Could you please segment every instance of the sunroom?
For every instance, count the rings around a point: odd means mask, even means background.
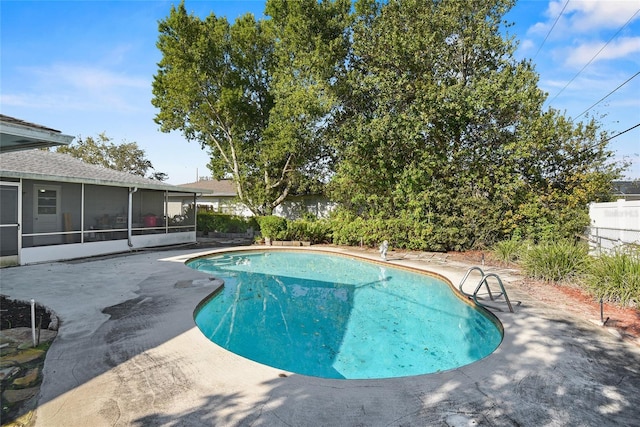
[[[77,258],[122,252],[151,247],[192,243],[196,241],[196,220],[194,211],[196,191],[85,163],[71,156],[37,149],[0,153],[0,178],[2,214],[0,224],[1,265],[19,265]]]

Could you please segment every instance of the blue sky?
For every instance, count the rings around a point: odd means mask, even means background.
[[[134,0],[108,1],[21,1],[1,0],[0,5],[0,113],[58,129],[64,133],[85,138],[104,132],[116,142],[137,142],[157,171],[167,173],[172,185],[196,181],[196,177],[210,174],[206,166],[209,157],[198,144],[188,143],[179,133],[163,134],[153,120],[156,111],[151,104],[151,83],[161,56],[155,45],[158,34],[157,22],[168,15],[171,5],[180,1]],[[520,0],[505,18],[515,24],[507,30],[520,41],[516,58],[532,58],[540,75],[540,87],[550,95],[546,104],[578,120],[585,120],[587,114],[596,115],[612,136],[640,124],[640,43],[640,0]],[[265,1],[215,1],[185,0],[187,9],[203,18],[212,12],[231,21],[246,12],[262,17]],[[609,141],[618,158],[634,162],[626,177],[640,179],[640,126]],[[606,95],[605,100],[589,108]]]

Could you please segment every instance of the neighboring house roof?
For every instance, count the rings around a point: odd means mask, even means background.
[[[63,145],[68,145],[73,140],[74,136],[62,134],[60,131],[51,128],[4,115],[0,114],[0,152],[4,152],[37,148],[42,148]]]
[[[180,187],[200,190],[198,191],[203,196],[218,196],[235,197],[237,193],[235,185],[232,180],[201,180],[193,183],[181,184]]]
[[[613,181],[612,186],[613,184],[613,191],[614,195],[619,196],[628,196],[632,195],[636,196],[640,196],[640,179],[635,181]]]
[[[136,187],[150,189],[197,193],[198,189],[174,186],[136,175],[86,163],[70,155],[34,149],[30,150],[6,152],[0,153],[0,176],[7,178],[19,178],[37,180],[69,182],[126,187]]]

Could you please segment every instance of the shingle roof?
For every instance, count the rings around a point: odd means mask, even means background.
[[[31,128],[49,131],[57,133],[61,133],[61,131],[45,126],[33,123],[23,120],[1,114],[0,115],[0,121],[10,124],[18,125]]]
[[[635,181],[613,181],[612,186],[613,184],[614,195],[640,195],[640,179]]]
[[[128,187],[136,186],[142,188],[183,192],[198,192],[185,186],[181,187],[171,185],[125,172],[118,171],[86,163],[67,154],[58,153],[35,149],[2,153],[0,155],[0,176],[7,178],[19,178],[39,180],[48,180]]]
[[[181,184],[180,187],[182,187],[200,190],[204,196],[228,196],[233,197],[237,195],[236,187],[232,180],[201,180],[193,183]]]

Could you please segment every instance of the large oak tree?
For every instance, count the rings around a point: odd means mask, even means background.
[[[365,218],[403,218],[414,226],[426,249],[459,249],[488,244],[513,233],[532,238],[544,237],[544,233],[570,235],[586,226],[587,203],[601,199],[620,169],[610,161],[612,153],[607,149],[606,134],[599,132],[597,123],[573,123],[556,111],[542,109],[546,96],[538,87],[538,76],[530,62],[514,60],[515,42],[502,33],[504,14],[514,5],[512,0],[429,1],[419,0],[357,1],[349,71],[340,82],[343,107],[334,127],[336,148],[341,155],[332,184],[332,197],[352,214]]]

